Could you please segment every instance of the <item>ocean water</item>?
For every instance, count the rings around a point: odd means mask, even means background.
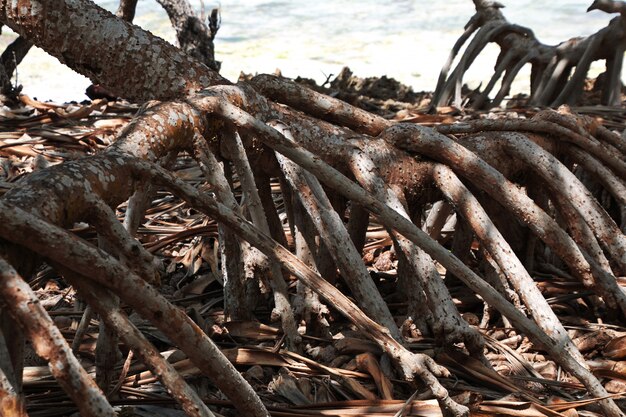
[[[471,0],[436,0],[429,2],[418,0],[375,1],[369,0],[296,0],[288,1],[266,0],[224,0],[220,3],[209,0],[191,0],[199,13],[204,5],[207,15],[213,7],[220,7],[222,24],[215,41],[217,59],[222,61],[222,75],[235,82],[240,73],[272,73],[279,68],[286,77],[305,76],[321,82],[339,72],[343,66],[348,66],[359,76],[389,76],[413,87],[415,91],[433,90],[441,67],[464,26],[475,10]],[[530,27],[542,43],[554,44],[572,37],[589,35],[604,27],[613,16],[597,11],[585,13],[592,0],[528,1],[499,0],[506,6],[502,11],[510,22]],[[24,86],[24,93],[43,100],[64,101],[85,99],[84,90],[91,82],[64,66],[41,50],[32,50],[18,69],[18,82]],[[175,43],[175,35],[166,15],[155,0],[140,0],[135,23],[170,42]],[[489,80],[498,50],[493,45],[473,65],[465,80],[472,87]],[[97,4],[111,11],[116,10],[118,2],[111,0],[96,0]],[[520,76],[513,92],[528,89],[527,77]],[[2,34],[2,45],[9,41],[10,35]],[[593,70],[597,74],[604,69],[597,65]]]

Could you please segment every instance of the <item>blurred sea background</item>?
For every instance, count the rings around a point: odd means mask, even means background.
[[[301,76],[315,79],[319,84],[338,74],[343,66],[349,66],[356,75],[361,77],[386,75],[413,87],[415,91],[434,91],[438,74],[451,48],[475,10],[472,0],[397,0],[393,1],[353,0],[295,0],[287,1],[265,0],[224,0],[220,3],[208,0],[190,0],[198,13],[203,6],[207,17],[213,7],[220,7],[222,24],[215,40],[216,58],[222,62],[222,75],[235,82],[240,73],[273,73],[277,68],[287,77]],[[521,1],[499,0],[506,6],[502,11],[510,22],[531,28],[542,43],[555,44],[573,37],[589,35],[606,26],[613,16],[597,11],[585,13],[592,0]],[[38,99],[61,102],[86,99],[84,92],[90,81],[64,66],[41,50],[33,48],[18,69],[18,83],[24,86],[23,92]],[[140,0],[134,23],[175,44],[175,34],[164,11],[155,0]],[[492,45],[472,67],[464,80],[473,88],[481,81],[487,82],[491,75],[498,49]],[[528,77],[520,75],[512,93],[528,90]],[[111,11],[116,11],[118,0],[96,0],[97,4]],[[4,27],[0,43],[5,46],[14,36]],[[604,71],[601,64],[592,68],[592,76]]]

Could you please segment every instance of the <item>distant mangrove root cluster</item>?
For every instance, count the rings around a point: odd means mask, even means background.
[[[516,331],[527,337],[565,371],[580,381],[607,417],[623,415],[584,359],[531,276],[538,263],[550,262],[580,281],[603,320],[626,319],[626,296],[616,277],[626,275],[626,145],[623,139],[591,119],[573,114],[566,108],[542,111],[530,120],[503,119],[427,127],[390,121],[276,76],[260,75],[235,85],[174,47],[85,0],[32,0],[29,5],[0,1],[0,21],[117,95],[148,101],[111,146],[96,155],[47,168],[29,175],[0,199],[0,285],[4,339],[23,331],[39,356],[48,361],[56,378],[84,416],[115,416],[106,396],[115,377],[113,348],[119,338],[135,352],[191,417],[214,414],[128,318],[121,301],[157,327],[230,399],[241,415],[259,417],[270,415],[258,395],[198,325],[157,291],[161,276],[159,262],[133,237],[156,190],[167,190],[199,212],[218,220],[225,312],[228,320],[247,319],[254,308],[248,295],[250,279],[267,276],[288,350],[303,349],[297,326],[305,316],[310,327],[324,327],[322,303],[330,304],[392,359],[398,378],[422,381],[448,415],[468,416],[468,407],[454,400],[438,379],[451,373],[428,355],[411,351],[361,257],[370,215],[389,231],[398,261],[398,285],[408,307],[405,320],[435,339],[438,347],[458,345],[488,366],[483,334],[460,316],[447,284],[456,278],[481,298],[486,310],[498,311]],[[105,325],[99,341],[97,384],[88,376],[26,281],[44,260],[72,284]],[[25,416],[20,387],[22,345],[15,341],[0,359],[1,413]],[[210,187],[210,193],[193,187],[166,169],[168,162],[184,151],[193,157]],[[289,247],[269,185],[271,179],[279,179],[293,245]],[[97,230],[99,247],[66,230],[78,222],[86,222]],[[450,249],[439,242],[442,225],[454,214],[458,223]],[[499,14],[498,6],[478,3],[478,17]],[[128,200],[124,223],[118,221],[115,208]],[[298,295],[286,288],[289,276],[298,278]],[[293,312],[295,296],[307,299],[306,308]],[[338,272],[350,297],[332,284]],[[236,199],[231,186],[237,178],[244,200]],[[491,27],[477,39],[493,39],[498,28]],[[36,12],[55,9],[54,19]],[[99,50],[98,44],[108,44],[115,53]],[[444,267],[448,276],[442,280],[437,265]],[[83,42],[60,42],[55,35]]]
[[[607,69],[599,78],[602,104],[618,106],[621,102],[622,83],[621,76],[622,64],[626,47],[626,6],[622,1],[604,0],[595,0],[588,10],[599,10],[609,13],[621,13],[604,28],[589,36],[570,39],[555,46],[542,44],[535,36],[531,29],[508,22],[501,11],[502,4],[491,0],[474,0],[476,13],[465,26],[465,31],[457,41],[441,71],[431,105],[433,109],[453,103],[460,107],[462,103],[463,76],[475,60],[489,43],[496,43],[500,49],[492,76],[483,88],[476,89],[471,95],[469,106],[475,109],[498,107],[509,94],[512,83],[526,64],[531,65],[529,105],[556,107],[563,104],[574,105],[580,99],[591,64],[595,61],[605,60]],[[450,71],[457,56],[467,42],[466,48],[458,60],[455,68]],[[501,86],[494,97],[489,98],[499,81]]]

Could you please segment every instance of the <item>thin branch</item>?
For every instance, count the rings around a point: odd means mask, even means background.
[[[80,411],[81,415],[92,417],[115,417],[116,414],[104,395],[77,360],[63,336],[41,304],[37,296],[27,283],[19,275],[4,259],[0,259],[0,293],[7,309],[24,330],[28,338],[32,343],[36,353],[50,363],[50,369],[53,375],[67,394],[75,403]]]

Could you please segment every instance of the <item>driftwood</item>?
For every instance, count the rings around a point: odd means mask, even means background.
[[[399,279],[408,307],[406,322],[418,322],[425,313],[430,317],[420,327],[435,338],[438,347],[461,346],[485,365],[484,346],[488,339],[461,317],[446,283],[456,278],[585,387],[607,417],[623,415],[589,366],[531,277],[532,265],[553,257],[592,294],[597,311],[606,311],[606,320],[626,318],[626,298],[616,279],[626,273],[626,244],[623,194],[626,176],[623,139],[589,118],[572,114],[567,108],[545,111],[526,121],[477,121],[431,128],[410,123],[394,123],[281,78],[263,75],[233,85],[211,69],[163,41],[84,0],[60,1],[32,0],[28,5],[0,2],[0,21],[116,95],[147,101],[112,145],[95,155],[40,170],[24,178],[0,199],[0,213],[2,314],[16,321],[2,320],[4,336],[22,331],[55,370],[55,375],[84,415],[112,415],[103,391],[110,392],[109,378],[99,379],[100,389],[83,375],[67,345],[24,283],[44,260],[64,275],[99,315],[113,337],[117,335],[140,356],[189,415],[212,415],[187,385],[156,355],[119,307],[116,296],[163,332],[232,402],[242,416],[268,416],[267,406],[201,328],[180,309],[174,306],[156,289],[163,278],[157,261],[133,236],[154,189],[165,189],[219,223],[225,307],[229,319],[236,320],[252,311],[250,277],[270,274],[276,309],[289,348],[298,349],[301,342],[285,285],[285,271],[335,309],[391,359],[401,379],[422,381],[447,414],[466,417],[470,410],[452,398],[439,379],[451,373],[430,356],[410,350],[359,256],[369,212],[387,229],[402,267]],[[475,236],[486,260],[478,265],[458,259],[473,257],[471,238],[454,245],[456,256],[421,229],[419,224],[433,203],[445,200]],[[23,408],[20,395],[21,345],[15,341],[0,358],[0,387],[10,399],[0,402],[4,413]],[[163,167],[182,151],[192,155],[206,176],[209,192],[192,187]],[[288,221],[295,237],[296,254],[289,250],[267,184],[267,177],[279,178],[284,196],[291,196]],[[572,159],[579,162],[608,192],[608,202],[620,209],[609,212],[570,169]],[[65,229],[81,221],[92,225],[98,233],[100,248]],[[354,301],[325,278],[333,279],[338,269]],[[114,209],[129,200],[124,226],[117,220]],[[238,202],[232,191],[233,177],[241,183],[245,198]],[[428,230],[437,235],[442,219],[430,219]],[[445,268],[450,278],[441,279],[435,262]],[[350,223],[345,225],[346,206],[350,207]],[[38,315],[23,313],[26,306]],[[499,12],[493,3],[486,10]]]
[[[167,13],[173,26],[176,30],[176,34],[180,48],[190,56],[203,63],[215,71],[219,71],[221,62],[215,61],[213,41],[219,28],[219,10],[214,8],[208,18],[203,15],[198,17],[187,0],[157,0]],[[203,22],[207,19],[207,23]]]
[[[0,57],[0,92],[4,97],[3,101],[7,101],[14,100],[21,90],[20,85],[13,85],[11,81],[12,76],[18,66],[30,49],[33,43],[28,42],[25,38],[20,36],[7,46],[5,50]]]
[[[555,46],[542,44],[535,36],[531,29],[508,22],[501,11],[503,5],[493,0],[474,0],[476,13],[465,26],[465,31],[454,45],[447,61],[442,68],[431,105],[432,109],[452,103],[460,107],[462,103],[461,91],[463,84],[463,77],[476,58],[489,43],[496,43],[500,49],[493,75],[482,90],[473,91],[469,106],[476,109],[498,107],[509,93],[512,83],[524,65],[531,64],[530,95],[527,102],[532,105],[556,107],[563,104],[577,104],[585,87],[585,80],[591,64],[595,61],[606,60],[606,71],[597,81],[602,92],[601,103],[609,105],[620,105],[622,92],[621,73],[624,52],[626,48],[624,2],[608,0],[596,0],[586,11],[599,10],[609,13],[621,13],[604,28],[590,36],[570,39]],[[452,72],[452,65],[462,47],[471,39]],[[489,97],[499,80],[501,85],[495,97]]]

